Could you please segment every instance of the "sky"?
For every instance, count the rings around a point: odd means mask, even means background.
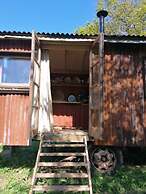
[[[78,27],[83,25],[90,21],[96,17],[96,12],[97,0],[1,0],[0,23],[0,31],[26,31],[26,32],[34,30],[37,32],[62,33],[70,33],[74,32]]]

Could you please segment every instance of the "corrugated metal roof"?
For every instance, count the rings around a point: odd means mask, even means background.
[[[64,33],[53,33],[37,32],[40,38],[43,38],[55,40],[63,39],[70,40],[77,40],[90,41],[94,40],[93,41],[97,38],[98,34],[96,35],[87,35],[89,34],[83,35]],[[136,35],[105,35],[105,42],[119,42],[128,43],[126,42],[135,43],[146,43],[146,36]],[[29,40],[30,39],[32,34],[31,32],[27,32],[13,31],[0,31],[0,36],[8,37],[10,36],[25,37],[26,40],[27,36]]]
[[[142,36],[138,35],[140,36],[136,35],[105,35],[105,40],[111,41],[109,40],[116,40],[114,41],[119,40],[119,41],[122,40],[120,41],[124,40],[127,41],[125,40],[129,41],[127,40],[133,41],[137,40],[138,41],[146,41],[146,36]]]
[[[39,32],[35,32],[40,36],[42,37],[55,38],[72,38],[70,39],[75,38],[83,39],[92,38],[94,39],[96,36],[92,35],[86,35],[88,34],[84,35],[80,35],[71,33],[72,34],[66,33],[49,33],[41,32],[43,33]],[[16,36],[24,36],[28,37],[32,35],[32,33],[31,32],[27,32],[13,31],[0,31],[0,35],[3,36],[7,35]]]
[[[45,37],[60,38],[58,37],[63,38],[94,38],[98,36],[98,34],[96,35],[97,34],[92,35],[94,34],[91,35],[87,34],[83,35],[83,34],[78,35],[80,34],[66,33],[51,33],[39,32],[35,32],[39,35]],[[31,32],[27,32],[23,31],[24,32],[16,31],[0,31],[0,35],[5,35],[20,36],[31,36],[32,33]],[[146,36],[142,35],[118,35],[112,34],[114,35],[107,35],[107,34],[104,36],[108,37],[112,37],[112,38],[116,37],[117,38],[125,37],[129,38],[127,37],[138,38],[146,38]]]

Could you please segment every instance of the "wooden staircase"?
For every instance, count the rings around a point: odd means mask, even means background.
[[[69,193],[73,192],[75,193],[82,192],[86,193],[93,194],[92,190],[92,186],[90,169],[90,165],[88,152],[87,145],[87,136],[83,133],[72,131],[74,132],[68,131],[63,132],[56,132],[46,133],[42,134],[41,138],[38,152],[36,162],[32,179],[32,185],[29,194],[42,193],[50,193],[48,192],[55,193],[60,192],[64,193],[69,192]]]

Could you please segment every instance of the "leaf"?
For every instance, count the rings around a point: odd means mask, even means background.
[[[98,0],[97,10],[99,10],[103,8],[107,9],[107,10],[109,14],[105,21],[105,33],[111,35],[138,35],[143,36],[141,35],[146,35],[146,0],[142,0],[138,1],[134,0],[107,0],[109,1]],[[94,19],[94,20],[88,23],[83,26],[79,27],[76,31],[77,34],[97,34],[98,32],[98,23],[97,19]]]

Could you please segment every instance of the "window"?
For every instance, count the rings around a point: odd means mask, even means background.
[[[30,59],[26,58],[8,57],[0,57],[0,83],[28,83],[29,81],[29,77],[30,63]]]

